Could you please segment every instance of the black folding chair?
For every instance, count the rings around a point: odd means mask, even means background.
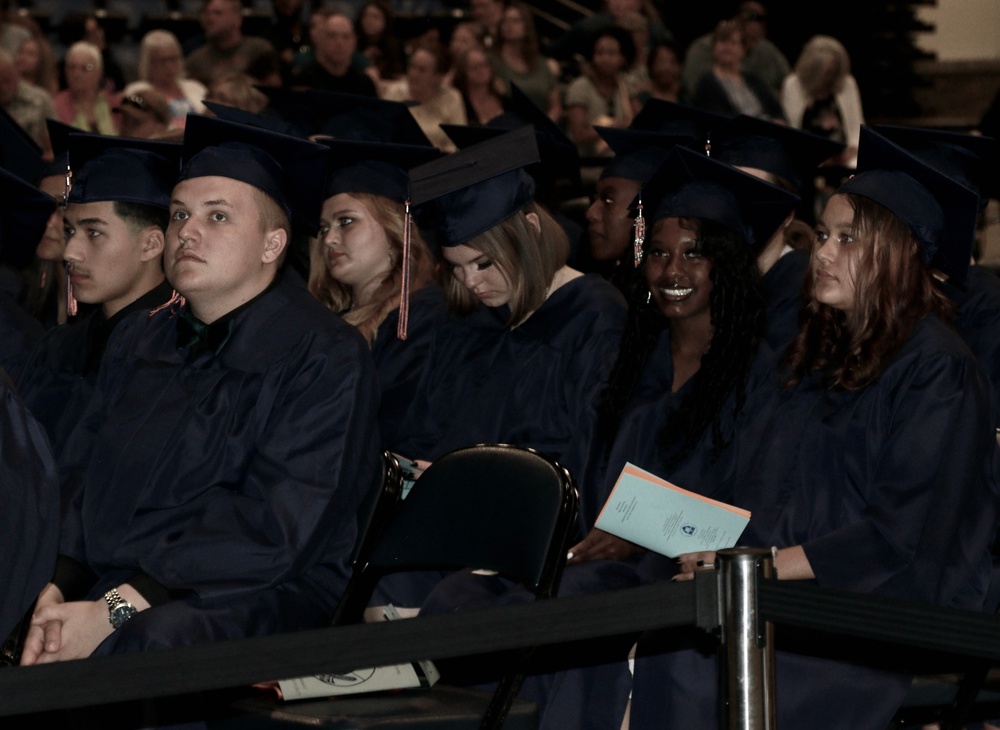
[[[572,475],[556,462],[531,449],[503,444],[482,444],[451,452],[432,462],[402,502],[374,545],[361,546],[354,572],[337,613],[336,624],[359,622],[377,584],[383,576],[400,571],[479,569],[491,570],[526,587],[539,600],[555,595],[577,518],[578,496]],[[527,656],[501,679],[482,716],[469,715],[469,691],[440,685],[421,691],[441,704],[464,703],[462,710],[452,713],[444,712],[436,721],[438,727],[500,728],[504,723],[524,677]],[[284,722],[345,727],[417,727],[421,718],[401,713],[397,703],[388,711],[392,718],[373,718],[370,705],[378,697],[357,698],[366,706],[364,724],[351,724],[349,705],[342,700],[296,703],[285,712],[272,706],[243,705],[243,709],[259,713],[263,709]],[[420,709],[416,706],[409,708],[419,716]]]

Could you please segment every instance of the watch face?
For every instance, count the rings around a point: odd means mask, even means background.
[[[119,628],[137,612],[134,607],[126,603],[120,603],[111,611],[110,618],[110,622],[115,629]]]

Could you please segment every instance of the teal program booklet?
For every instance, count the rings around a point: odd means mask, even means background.
[[[655,552],[671,557],[693,552],[712,551],[734,547],[750,519],[750,512],[683,489],[627,462],[596,522],[597,528]]]

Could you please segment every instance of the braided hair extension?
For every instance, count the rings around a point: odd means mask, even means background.
[[[722,433],[722,409],[728,397],[735,389],[736,397],[733,413],[737,414],[743,407],[751,363],[759,343],[764,322],[764,301],[754,249],[730,230],[711,220],[700,220],[699,240],[702,253],[712,261],[710,276],[713,286],[710,299],[713,334],[709,349],[702,357],[701,366],[692,378],[692,386],[659,434],[660,443],[669,455],[667,464],[677,463],[698,441],[711,424],[713,440],[713,458],[718,456],[732,438]]]

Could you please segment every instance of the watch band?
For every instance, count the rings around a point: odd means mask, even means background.
[[[109,607],[109,611],[113,611],[118,604],[127,602],[120,596],[116,588],[112,588],[104,594],[104,598]]]
[[[116,631],[137,613],[137,609],[120,596],[116,588],[112,588],[103,596],[108,605],[109,611],[108,621]]]

